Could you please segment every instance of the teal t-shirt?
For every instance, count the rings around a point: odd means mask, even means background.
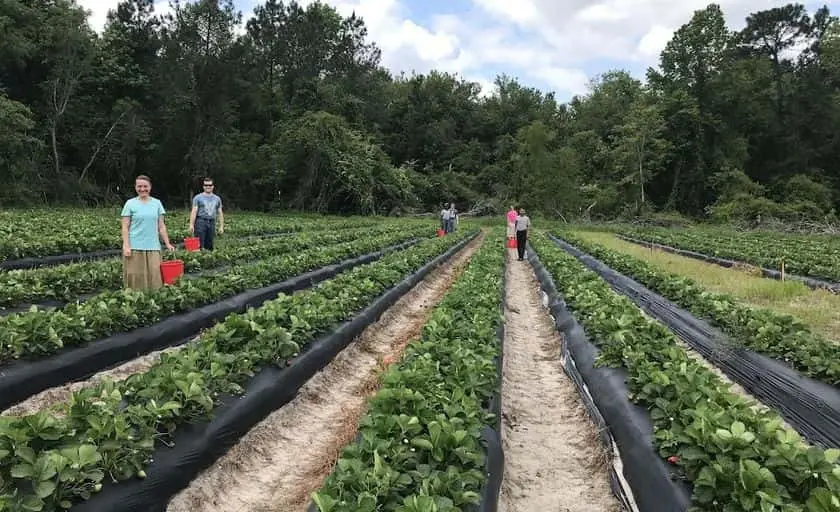
[[[128,199],[125,204],[121,216],[130,217],[129,232],[129,245],[132,250],[161,250],[158,226],[159,218],[165,214],[162,203],[156,198],[150,197],[145,203],[137,198]]]

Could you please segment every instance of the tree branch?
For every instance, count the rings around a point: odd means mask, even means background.
[[[109,139],[114,129],[131,109],[129,109],[122,112],[118,118],[114,121],[104,136],[97,145],[96,149],[84,167],[78,179],[78,182],[82,182],[87,172],[94,162],[102,148]]]

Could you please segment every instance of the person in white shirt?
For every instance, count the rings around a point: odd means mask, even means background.
[[[518,261],[523,261],[525,253],[525,249],[527,242],[528,231],[531,225],[530,219],[526,214],[525,209],[520,207],[518,210],[518,214],[516,218],[515,224],[517,244]]]
[[[458,216],[458,212],[456,208],[454,203],[451,203],[449,209],[448,226],[449,224],[448,232],[454,232],[456,228]]]
[[[448,227],[449,221],[450,211],[444,204],[444,208],[443,208],[440,213],[441,229],[445,232],[443,233],[448,233]]]

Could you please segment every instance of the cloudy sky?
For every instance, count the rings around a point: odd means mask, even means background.
[[[555,92],[559,100],[565,101],[573,95],[585,92],[588,79],[609,69],[623,68],[642,79],[648,66],[657,64],[659,54],[675,29],[689,20],[693,11],[704,8],[712,0],[324,0],[346,15],[354,11],[364,18],[372,38],[383,51],[383,63],[394,72],[426,72],[432,69],[458,73],[489,88],[496,74],[505,73],[515,77],[527,85]],[[789,3],[775,0],[716,0],[722,7],[731,28],[740,29],[748,13]],[[113,8],[120,0],[77,0],[92,12],[91,25],[101,30],[108,9]],[[247,18],[259,0],[235,0],[236,5]],[[834,14],[840,13],[840,0],[827,2]],[[823,3],[805,1],[811,13]],[[160,6],[165,9],[169,0],[160,0]]]

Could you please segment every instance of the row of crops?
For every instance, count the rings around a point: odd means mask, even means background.
[[[122,260],[118,256],[99,260],[10,271],[0,274],[0,307],[17,309],[42,302],[72,301],[85,294],[99,291],[119,289],[122,285]],[[290,233],[285,236],[227,240],[214,251],[189,252],[182,250],[175,251],[174,257],[184,261],[185,272],[189,274],[205,273],[222,268],[238,267],[271,257],[294,254],[303,251],[340,242],[345,242],[380,234],[388,230],[395,231],[393,225],[366,227],[354,227],[350,229],[327,229],[309,230],[298,233]],[[423,226],[414,225],[407,228],[425,232]]]
[[[0,436],[0,510],[160,510],[265,417],[289,403],[303,386],[432,270],[471,244],[479,244],[468,264],[430,314],[420,335],[384,373],[360,423],[357,438],[342,450],[329,475],[312,495],[311,511],[336,512],[494,510],[502,472],[499,404],[504,293],[504,242],[501,227],[480,232],[466,225],[444,237],[434,236],[434,226],[420,220],[242,217],[255,228],[226,237],[215,252],[178,252],[188,272],[175,285],[144,292],[122,290],[120,260],[112,258],[0,272]],[[619,467],[639,510],[840,512],[840,352],[794,318],[748,307],[725,295],[711,293],[691,281],[562,231],[533,233],[529,255],[565,341],[562,352],[575,360],[563,365],[609,429],[623,460]],[[98,379],[48,400],[17,409],[32,397],[164,348],[171,349],[123,377]],[[752,397],[732,388],[727,379],[740,384]],[[700,337],[715,350],[701,351]]]
[[[358,442],[345,448],[334,471],[313,498],[321,512],[372,512],[380,510],[441,511],[466,510],[483,502],[488,510],[494,510],[483,491],[489,474],[502,475],[489,465],[486,450],[481,441],[482,432],[498,423],[498,414],[490,405],[500,386],[496,360],[500,356],[499,331],[501,320],[499,309],[502,300],[503,256],[500,237],[495,237],[474,255],[468,267],[430,317],[419,340],[409,346],[402,360],[388,371],[361,424]]]
[[[578,352],[580,370],[619,444],[624,459],[625,472],[641,510],[686,510],[689,498],[696,510],[727,511],[840,511],[840,372],[837,345],[813,335],[806,325],[790,317],[746,306],[725,295],[710,293],[684,277],[664,272],[645,262],[587,241],[571,232],[557,231],[558,238],[543,232],[532,237],[533,261],[553,278],[562,309],[568,308],[585,331],[586,340],[577,340],[566,319],[558,318],[558,324],[566,326],[568,345],[592,345],[596,357],[590,361],[586,352]],[[711,364],[698,359],[692,339],[699,336],[716,349],[702,354]],[[684,319],[702,319],[719,330],[697,333]],[[754,396],[735,392],[714,366],[724,367],[724,373]],[[646,412],[641,420],[629,404],[641,405]],[[809,381],[820,390],[809,403]],[[651,449],[655,450],[656,465],[643,457]],[[826,424],[822,431],[809,422]],[[637,426],[649,423],[652,432]],[[615,405],[626,401],[628,408]]]
[[[840,282],[840,242],[837,238],[824,235],[801,235],[774,233],[757,231],[741,232],[723,229],[699,228],[675,230],[663,228],[651,227],[640,228],[634,227],[619,230],[621,234],[635,240],[654,243],[686,251],[690,251],[714,257],[741,262],[769,269],[780,270],[783,262],[787,273],[834,282]]]
[[[428,232],[428,228],[422,227],[406,230],[401,227],[373,230],[361,239],[358,232],[334,233],[321,237],[289,237],[274,248],[273,255],[230,266],[219,272],[180,280],[177,284],[152,292],[142,292],[118,289],[105,290],[81,302],[71,302],[59,308],[40,308],[35,306],[25,311],[0,317],[0,361],[31,355],[41,356],[53,353],[64,347],[88,343],[94,340],[156,323],[167,317],[217,302],[247,290],[263,287],[307,271],[395,244]]]
[[[58,209],[54,210],[8,211],[0,212],[0,263],[7,267],[16,260],[93,253],[89,256],[98,256],[97,252],[118,250],[121,246],[119,222],[119,209]],[[375,225],[376,221],[369,218],[337,218],[325,219],[321,217],[296,215],[286,216],[234,212],[227,215],[225,221],[225,237],[240,237],[317,230],[355,226],[359,227]],[[175,211],[167,212],[166,220],[168,232],[173,243],[178,242],[191,235],[188,230],[189,211]]]
[[[312,227],[272,238],[255,229],[249,238],[229,239],[215,252],[179,253],[188,273],[172,286],[144,292],[121,290],[119,260],[108,259],[0,272],[3,305],[9,309],[0,318],[0,410],[53,386],[61,386],[159,348],[178,347],[125,379],[98,379],[57,401],[22,413],[7,410],[0,415],[0,510],[131,510],[161,507],[266,414],[288,402],[301,386],[398,298],[479,234],[465,229],[438,239],[429,223],[397,220],[288,219],[271,222]],[[500,231],[492,244],[484,244],[432,317],[421,339],[385,377],[382,388],[363,424],[361,442],[346,449],[335,472],[316,499],[323,510],[376,510],[377,499],[412,510],[447,510],[481,502],[486,454],[481,438],[496,417],[487,404],[499,385],[496,367],[503,267]],[[367,482],[383,478],[383,471],[392,476],[394,485],[373,496]],[[447,395],[458,398],[457,409]],[[453,346],[453,338],[468,340]],[[417,392],[403,392],[416,384]]]
[[[587,241],[581,237],[569,232],[562,232],[562,238],[623,274],[632,278],[700,318],[705,319],[735,340],[741,346],[783,361],[804,374],[832,385],[840,385],[840,345],[815,333],[803,322],[791,316],[768,309],[753,308],[740,302],[729,294],[711,292],[684,276],[664,271],[650,263]]]

